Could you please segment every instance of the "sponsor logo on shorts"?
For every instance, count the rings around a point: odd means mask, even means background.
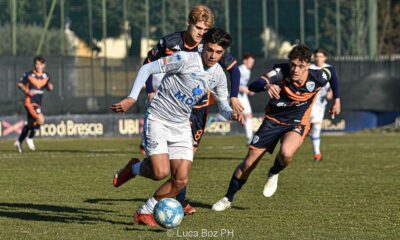
[[[255,135],[254,136],[252,142],[252,144],[256,144],[259,140],[259,136]]]
[[[146,143],[146,147],[151,150],[153,150],[157,148],[158,144],[158,142],[154,140],[151,140],[147,139]]]

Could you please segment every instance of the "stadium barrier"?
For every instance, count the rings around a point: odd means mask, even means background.
[[[72,138],[105,137],[138,137],[142,135],[144,119],[142,114],[127,114],[123,115],[119,114],[83,115],[75,115],[46,116],[46,123],[40,129],[37,134],[38,137],[53,138]],[[333,120],[327,115],[324,120],[322,127],[324,132],[346,132],[357,131],[368,128],[372,128],[394,122],[399,113],[383,114],[368,112],[345,112]],[[237,135],[244,134],[244,129],[240,124],[228,122],[223,120],[220,115],[214,114],[210,114],[205,132],[210,135]],[[25,123],[25,116],[18,115],[16,116],[0,117],[0,139],[14,139],[18,137]],[[255,114],[253,121],[253,130],[256,131],[260,125],[263,119],[263,114]]]

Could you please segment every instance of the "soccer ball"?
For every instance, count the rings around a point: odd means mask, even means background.
[[[176,200],[171,198],[164,198],[158,202],[154,208],[153,214],[154,218],[158,224],[166,228],[174,228],[178,226],[181,222],[184,216],[184,212],[182,207],[180,203]]]

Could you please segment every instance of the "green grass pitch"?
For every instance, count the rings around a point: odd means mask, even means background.
[[[37,151],[18,154],[10,141],[0,141],[0,239],[194,239],[198,238],[229,239],[400,239],[400,134],[361,133],[338,136],[322,136],[323,163],[312,162],[311,145],[308,138],[297,154],[292,165],[281,173],[277,193],[268,199],[261,195],[267,172],[275,157],[266,155],[242,190],[236,196],[232,209],[218,213],[211,211],[210,206],[224,195],[233,170],[246,154],[245,137],[205,137],[194,161],[187,195],[198,211],[195,215],[186,217],[178,228],[171,231],[164,229],[132,225],[132,214],[154,191],[161,183],[139,177],[117,189],[112,186],[112,175],[133,156],[138,156],[138,139],[107,138],[95,139],[36,139]]]

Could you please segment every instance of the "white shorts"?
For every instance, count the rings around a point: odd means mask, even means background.
[[[312,109],[310,117],[310,122],[314,124],[317,123],[322,123],[325,113],[325,105],[314,104],[312,107]]]
[[[189,120],[185,123],[173,123],[164,121],[157,118],[149,114],[146,114],[144,122],[144,144],[147,156],[158,154],[162,154],[167,153],[170,159],[180,159],[193,161],[193,155],[192,134]]]
[[[246,94],[239,93],[238,96],[238,98],[241,104],[243,105],[244,109],[243,114],[251,114],[252,112],[251,106],[248,98],[248,95]]]

